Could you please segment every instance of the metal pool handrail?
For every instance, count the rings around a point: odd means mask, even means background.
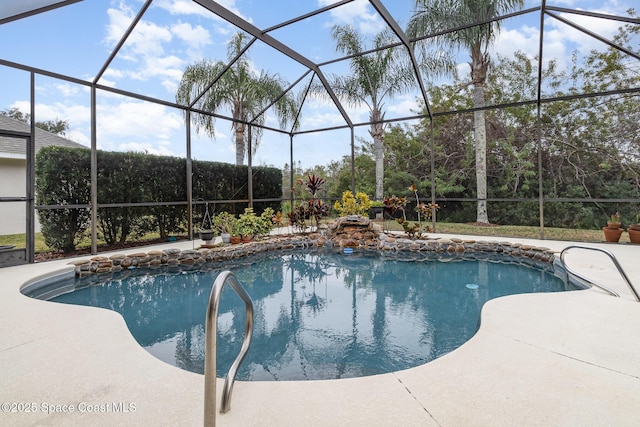
[[[205,379],[204,402],[204,427],[214,427],[216,420],[216,343],[218,310],[221,294],[225,284],[229,282],[233,289],[245,303],[246,313],[245,333],[240,352],[232,364],[226,376],[223,389],[220,412],[225,414],[230,408],[230,402],[233,385],[238,368],[244,359],[249,349],[253,331],[253,304],[250,297],[231,271],[224,271],[219,274],[214,282],[211,292],[207,309],[205,328],[205,362],[204,373]]]
[[[572,270],[568,267],[564,259],[566,252],[570,249],[574,248],[597,251],[605,254],[610,258],[637,301],[640,302],[640,296],[624,271],[622,267],[613,253],[605,249],[578,245],[572,245],[564,248],[560,254],[560,258],[562,265],[567,272],[581,279],[594,286],[603,290],[613,296],[618,297],[621,295],[602,285],[597,284]]]

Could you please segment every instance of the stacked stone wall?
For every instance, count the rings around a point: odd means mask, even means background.
[[[429,237],[421,239],[410,239],[400,234],[383,232],[380,226],[363,217],[344,217],[320,228],[315,232],[305,234],[273,235],[263,240],[239,244],[221,244],[215,247],[184,250],[173,248],[128,254],[116,254],[108,256],[97,256],[87,259],[75,260],[70,263],[75,266],[76,276],[81,277],[96,275],[102,278],[107,275],[141,269],[169,268],[194,270],[203,268],[207,265],[219,261],[236,259],[270,251],[312,248],[355,248],[380,252],[386,256],[408,253],[414,256],[421,253],[424,258],[444,257],[467,259],[484,259],[491,254],[501,254],[510,259],[518,259],[528,264],[552,266],[556,252],[547,248],[500,241]]]

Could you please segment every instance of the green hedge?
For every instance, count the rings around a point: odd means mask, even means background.
[[[41,148],[36,158],[36,174],[35,178],[36,198],[36,205],[60,205],[89,204],[91,195],[90,186],[90,151],[82,149],[72,149],[52,146]],[[64,209],[38,210],[42,233],[47,246],[66,252],[73,251],[80,237],[89,224],[90,214],[89,209],[81,209],[72,208]]]
[[[187,211],[186,159],[129,152],[125,153],[97,151],[98,192],[97,196],[99,205],[127,203],[178,202],[183,204],[151,206],[117,207],[104,207],[97,209],[98,229],[103,239],[109,244],[125,242],[129,236],[142,236],[147,233],[159,233],[163,239],[171,234],[185,232],[188,224]],[[36,160],[36,204],[41,205],[53,205],[90,204],[90,151],[86,149],[73,149],[61,147],[44,147],[38,153]],[[193,200],[214,201],[248,199],[247,167],[215,162],[194,161],[192,166],[193,172]],[[73,251],[78,240],[89,226],[90,213],[88,209],[40,209],[38,213],[47,246],[67,252]],[[253,167],[254,199],[281,198],[282,172],[275,168]],[[247,204],[220,203],[215,205],[214,211],[226,210],[237,214],[243,212]],[[279,201],[255,203],[256,213],[269,206],[278,211],[280,205]],[[204,208],[197,206],[195,210],[194,223],[198,224],[198,217],[204,212]]]

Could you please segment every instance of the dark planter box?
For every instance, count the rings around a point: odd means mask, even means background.
[[[369,210],[369,219],[383,219],[384,217],[384,207],[371,207]]]

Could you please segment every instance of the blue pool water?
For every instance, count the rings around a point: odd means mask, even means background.
[[[238,380],[303,380],[357,377],[396,371],[426,363],[455,349],[471,338],[478,329],[481,306],[490,299],[510,294],[563,291],[569,287],[549,271],[490,259],[475,261],[451,259],[444,261],[389,258],[372,253],[354,251],[354,253],[278,252],[265,255],[254,261],[244,260],[231,268],[254,301],[255,319],[253,339],[250,350],[238,373]],[[132,334],[143,347],[163,361],[190,371],[202,373],[204,369],[204,321],[211,287],[220,269],[213,268],[208,271],[182,272],[164,272],[126,277],[86,287],[55,297],[52,301],[108,308],[122,314]],[[218,376],[224,376],[240,348],[245,322],[244,303],[226,286],[220,303],[218,341]]]

